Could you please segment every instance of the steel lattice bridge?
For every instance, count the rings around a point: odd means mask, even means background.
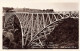
[[[14,19],[15,21],[14,17],[17,17],[20,23],[22,34],[22,47],[26,45],[27,43],[27,46],[32,46],[32,47],[36,45],[36,46],[43,47],[44,45],[44,41],[47,37],[47,35],[49,35],[54,29],[58,24],[57,23],[57,22],[63,20],[61,19],[74,18],[78,18],[78,16],[73,17],[73,15],[72,17],[70,13],[35,13],[21,12],[9,12],[4,14],[5,18],[4,23],[5,21],[4,27],[7,27],[5,25],[10,23],[7,22],[12,22],[13,23]],[[13,27],[13,24],[12,24],[9,25]],[[26,42],[29,41],[29,43]]]

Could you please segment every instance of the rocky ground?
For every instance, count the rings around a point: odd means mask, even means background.
[[[62,20],[62,21],[58,23],[58,26],[50,33],[51,34],[46,37],[48,37],[45,42],[46,42],[45,48],[50,48],[48,47],[50,44],[50,42],[54,44],[53,45],[51,48],[54,48],[52,47],[57,48],[64,48],[71,49],[69,48],[73,49],[76,48],[76,49],[80,47],[78,47],[79,43],[78,45],[79,41],[78,39],[79,37],[78,30],[79,32],[78,27],[79,23],[78,25],[78,19],[68,18],[69,19]],[[56,44],[56,45],[55,46],[55,44]]]

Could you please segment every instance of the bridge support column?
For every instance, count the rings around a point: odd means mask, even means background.
[[[31,24],[31,41],[33,38],[33,13],[30,15],[32,15],[31,18],[32,23]]]
[[[21,25],[21,29],[22,35],[22,48],[25,48],[23,47],[24,45],[24,39],[23,35],[24,36],[23,32],[23,28],[22,25]],[[21,21],[20,23],[21,24]]]
[[[39,27],[40,29],[39,25],[40,27],[39,22],[39,18],[37,13],[37,33],[39,33]]]
[[[51,25],[51,19],[49,14],[47,14],[49,18],[50,23]]]
[[[46,25],[45,24],[44,14],[42,14],[43,20],[43,27],[45,28]]]
[[[43,27],[45,28],[46,27],[45,23],[44,14],[42,14],[43,18]],[[45,32],[44,30],[45,39],[46,37],[47,39]]]

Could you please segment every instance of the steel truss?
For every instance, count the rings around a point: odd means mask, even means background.
[[[74,18],[78,18],[78,16],[73,17],[73,15],[72,17],[70,13],[64,13],[66,14],[62,13],[34,13],[20,12],[14,12],[10,13],[6,13],[4,14],[5,18],[4,23],[5,21],[4,25],[5,29],[7,27],[5,25],[11,22],[10,20],[14,20],[12,22],[16,20],[12,17],[14,16],[12,15],[16,15],[14,17],[17,17],[19,20],[21,28],[22,34],[22,46],[24,49],[23,45],[24,47],[27,43],[27,46],[32,46],[30,47],[38,46],[39,48],[43,48],[44,46],[44,40],[47,39],[47,35],[49,35],[54,29],[58,24],[57,25],[57,21],[61,21],[63,19],[70,18],[68,17]],[[10,18],[12,19],[9,19]]]

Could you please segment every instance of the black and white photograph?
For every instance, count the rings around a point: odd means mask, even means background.
[[[28,3],[31,5],[26,5],[20,8],[19,6],[15,7],[11,7],[7,6],[9,7],[6,6],[2,7],[2,15],[3,13],[2,20],[2,49],[79,49],[79,3],[74,2],[73,4],[73,2],[67,3],[69,2],[65,3],[60,3],[56,2],[58,3]]]

